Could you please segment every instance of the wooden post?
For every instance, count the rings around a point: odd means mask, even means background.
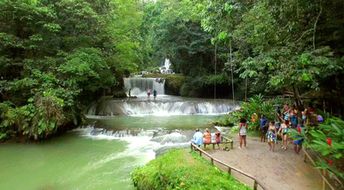
[[[326,190],[326,184],[324,178],[322,181],[322,190]]]
[[[231,169],[232,168],[228,167],[228,174],[231,175]]]
[[[233,141],[231,141],[231,149],[233,149]]]
[[[202,151],[199,151],[200,155],[201,157],[202,155]]]
[[[212,157],[211,158],[211,164],[214,165],[214,161]]]
[[[254,180],[254,185],[253,189],[256,190],[257,190],[257,187],[258,185],[256,180]]]

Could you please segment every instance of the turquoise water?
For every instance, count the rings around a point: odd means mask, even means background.
[[[155,151],[170,147],[175,147],[188,145],[189,140],[195,128],[204,128],[210,126],[210,122],[216,116],[192,116],[182,116],[160,117],[146,116],[148,117],[130,117],[126,116],[114,117],[106,117],[90,120],[90,125],[83,128],[72,131],[64,135],[39,144],[0,144],[0,190],[38,190],[42,189],[51,190],[103,190],[107,189],[126,190],[133,189],[130,178],[130,172],[136,167],[144,164],[155,157]]]

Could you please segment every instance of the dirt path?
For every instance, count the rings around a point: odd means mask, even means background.
[[[217,150],[208,150],[208,152],[216,158],[232,166],[242,170],[256,177],[269,190],[316,190],[321,189],[321,178],[319,173],[309,164],[303,162],[303,153],[296,155],[293,150],[293,145],[289,144],[289,149],[285,151],[281,149],[279,143],[275,148],[275,152],[269,151],[267,143],[261,143],[258,138],[249,138],[247,142],[247,148],[239,149],[238,146],[239,144],[237,139],[234,140],[234,149],[229,151]],[[237,175],[234,172],[233,175]]]

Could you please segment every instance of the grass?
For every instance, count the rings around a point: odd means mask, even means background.
[[[209,189],[226,190],[248,190],[250,188],[236,180],[226,173],[211,165],[210,162],[201,157],[195,153],[191,153],[184,149],[174,149],[150,162],[145,166],[135,169],[131,175],[133,181],[136,188],[140,190],[147,190],[154,189],[158,190],[173,189],[189,189],[193,190],[200,189],[205,190]]]

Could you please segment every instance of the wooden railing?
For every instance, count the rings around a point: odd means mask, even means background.
[[[253,189],[255,190],[259,189],[257,188],[259,187],[264,190],[267,190],[267,188],[260,183],[256,178],[251,175],[244,172],[234,167],[230,166],[227,164],[213,157],[209,154],[196,145],[192,143],[191,144],[191,149],[192,151],[196,150],[199,151],[200,156],[205,156],[209,158],[212,165],[216,165],[216,163],[226,168],[225,169],[231,176],[231,172],[234,171],[235,171],[241,175],[242,175],[253,180]]]
[[[334,181],[336,183],[340,186],[338,187],[336,186],[331,183],[326,176],[327,176],[326,173],[329,173],[326,170],[322,169],[317,169],[319,172],[321,176],[322,180],[322,190],[326,190],[326,187],[328,187],[332,190],[344,189],[344,186],[342,181],[336,176],[331,177]],[[304,162],[308,161],[307,160],[307,159],[311,162],[313,166],[316,166],[316,164],[310,153],[310,152],[306,151],[308,150],[303,149],[304,155]],[[313,157],[315,157],[314,155]]]

